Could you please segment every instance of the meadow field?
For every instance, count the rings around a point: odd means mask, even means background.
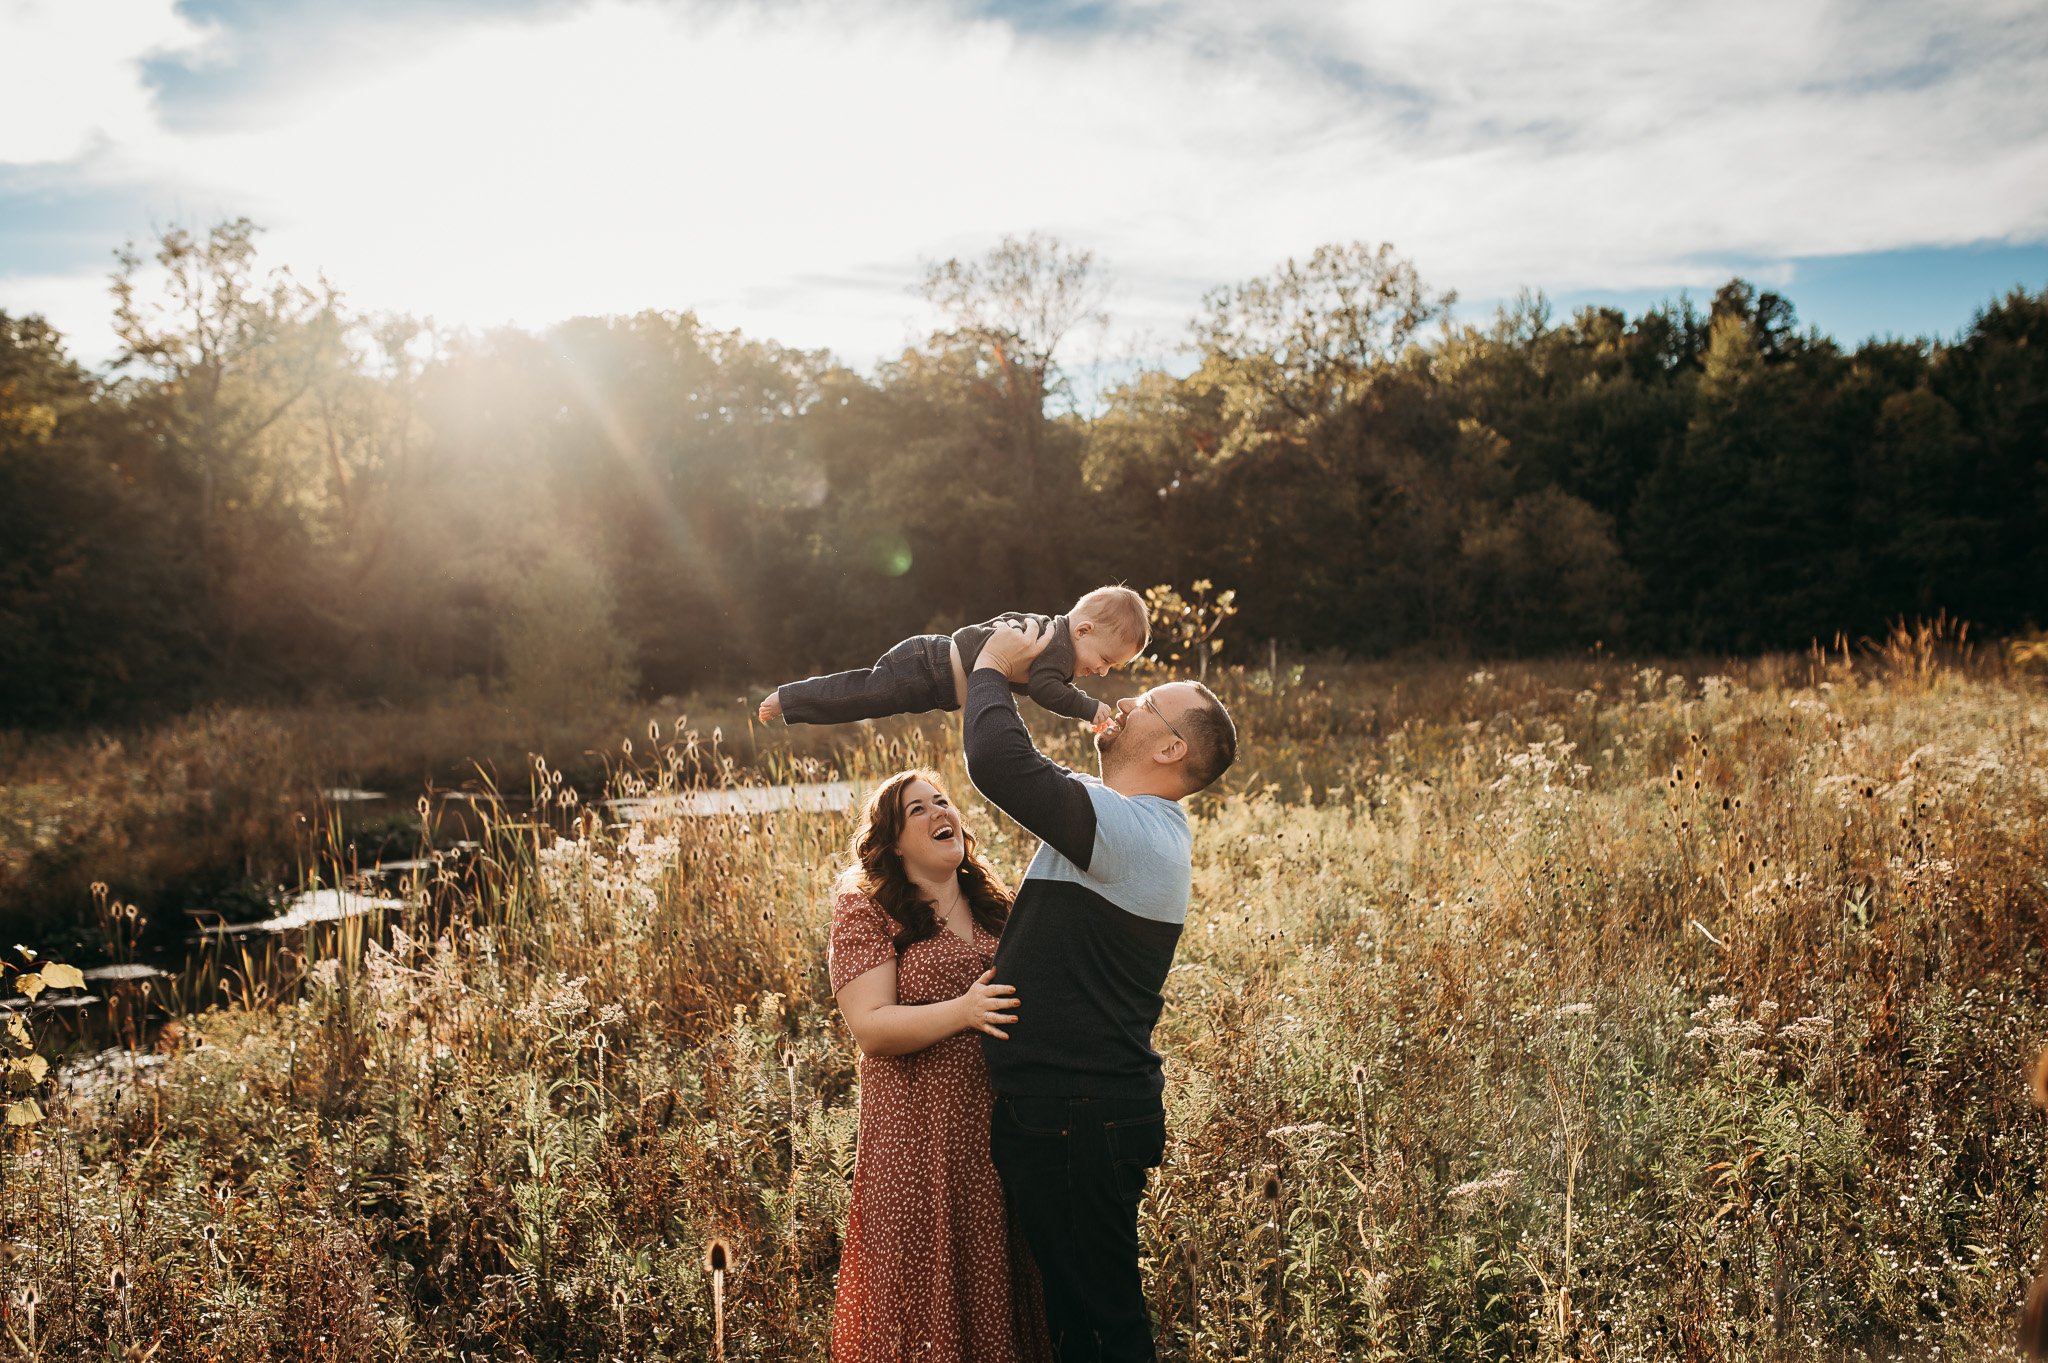
[[[1170,1149],[1141,1212],[1149,1283],[1166,1360],[1590,1359],[1595,1360],[1983,1359],[2007,1356],[2026,1281],[2040,1267],[2048,1122],[2027,1100],[2026,1069],[2048,1032],[2048,686],[1924,631],[1879,648],[1704,665],[1616,661],[1227,669],[1215,680],[1244,732],[1239,768],[1195,805],[1195,899],[1158,1040],[1167,1060]],[[497,820],[473,862],[408,878],[387,921],[345,924],[268,960],[233,956],[133,1051],[56,1056],[67,1032],[47,1013],[1,1042],[23,1117],[0,1146],[0,1355],[16,1359],[823,1359],[854,1148],[855,1052],[825,985],[826,889],[851,828],[846,813],[610,820],[584,754],[539,752],[515,768],[535,811]],[[700,783],[875,777],[916,762],[946,772],[991,862],[1014,876],[1033,843],[975,797],[961,772],[957,733],[935,717],[805,736],[797,749],[703,705],[694,717],[622,715],[602,766],[615,795]],[[131,780],[119,752],[37,750],[39,798],[104,801],[107,856],[144,857],[118,811],[193,789],[261,833],[297,760],[262,715],[223,713],[186,727]],[[1082,762],[1079,738],[1032,720],[1055,756]]]

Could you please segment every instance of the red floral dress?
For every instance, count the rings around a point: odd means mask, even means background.
[[[992,1095],[977,1032],[963,1032],[910,1055],[859,1059],[860,1095],[854,1183],[835,1302],[831,1350],[833,1363],[1039,1363],[1050,1358],[1035,1267],[1009,1231],[1001,1186],[988,1153]],[[829,955],[832,992],[896,957],[898,1003],[910,1005],[944,1001],[962,995],[991,964],[998,939],[977,926],[971,943],[945,929],[897,954],[892,938],[901,927],[864,894],[845,893],[835,900]]]

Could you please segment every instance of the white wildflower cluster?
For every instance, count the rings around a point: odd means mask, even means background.
[[[1569,788],[1584,780],[1590,773],[1590,766],[1575,759],[1576,745],[1569,741],[1553,739],[1535,743],[1505,754],[1501,758],[1501,774],[1489,787],[1496,792],[1518,789],[1547,792]]]
[[[657,906],[659,885],[671,873],[680,855],[681,839],[670,833],[650,832],[645,822],[634,822],[623,839],[606,849],[590,839],[562,838],[537,852],[536,870],[548,897],[570,909],[577,920],[601,906],[644,920]]]
[[[1713,674],[1701,678],[1700,685],[1703,699],[1710,708],[1717,708],[1725,704],[1733,697],[1745,694],[1744,688],[1727,676],[1720,674]]]
[[[1771,1058],[1765,1046],[1770,1040],[1812,1050],[1824,1045],[1833,1033],[1833,1020],[1823,1015],[1802,1015],[1793,1022],[1780,1026],[1776,1022],[1782,1006],[1768,999],[1757,1003],[1755,1018],[1739,1017],[1735,1000],[1727,995],[1714,995],[1705,1007],[1690,1014],[1693,1025],[1685,1035],[1687,1040],[1698,1043],[1722,1060],[1762,1061]]]
[[[1888,858],[1888,868],[1906,895],[1938,908],[1947,909],[1955,907],[1960,899],[1957,881],[1957,866],[1951,859],[1940,857],[1910,858],[1896,855]]]
[[[364,976],[370,992],[380,1007],[391,1007],[404,1003],[412,993],[413,975],[406,963],[414,950],[414,940],[401,928],[394,925],[390,930],[391,942],[389,947],[373,938],[366,944],[364,959]]]
[[[1730,995],[1714,995],[1706,1006],[1692,1013],[1690,1019],[1694,1025],[1685,1034],[1687,1040],[1698,1042],[1723,1057],[1736,1055],[1762,1058],[1765,1053],[1754,1048],[1765,1038],[1766,1028],[1762,1022],[1737,1016],[1736,1002]],[[1767,1005],[1774,1010],[1776,1005]]]
[[[1496,1171],[1484,1177],[1456,1185],[1446,1193],[1446,1199],[1457,1210],[1468,1213],[1476,1210],[1483,1204],[1489,1204],[1497,1211],[1505,1208],[1520,1190],[1523,1177],[1519,1169],[1508,1167]]]
[[[1833,1024],[1830,1018],[1820,1015],[1803,1015],[1790,1024],[1780,1028],[1777,1034],[1780,1039],[1798,1044],[1819,1047],[1832,1037]]]
[[[1480,669],[1470,674],[1465,680],[1466,687],[1476,690],[1483,690],[1493,685],[1496,680],[1495,674],[1485,669]]]
[[[591,1003],[584,991],[588,981],[587,977],[578,976],[573,978],[561,977],[551,986],[544,986],[514,1010],[514,1017],[521,1022],[537,1028],[549,1025],[570,1025],[590,1011]]]

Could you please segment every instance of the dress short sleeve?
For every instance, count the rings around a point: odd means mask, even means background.
[[[857,892],[839,894],[835,901],[830,931],[828,955],[831,990],[835,995],[848,984],[876,967],[894,959],[897,954],[893,939],[898,927],[871,898]]]

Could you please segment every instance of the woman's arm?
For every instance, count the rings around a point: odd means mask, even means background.
[[[963,1031],[978,1030],[1000,1039],[1008,1039],[1001,1027],[1016,1022],[1015,986],[992,983],[993,969],[983,974],[962,996],[936,1003],[913,1005],[898,1004],[896,962],[892,959],[870,970],[845,985],[835,997],[862,1053],[868,1056],[899,1056],[913,1053]]]

